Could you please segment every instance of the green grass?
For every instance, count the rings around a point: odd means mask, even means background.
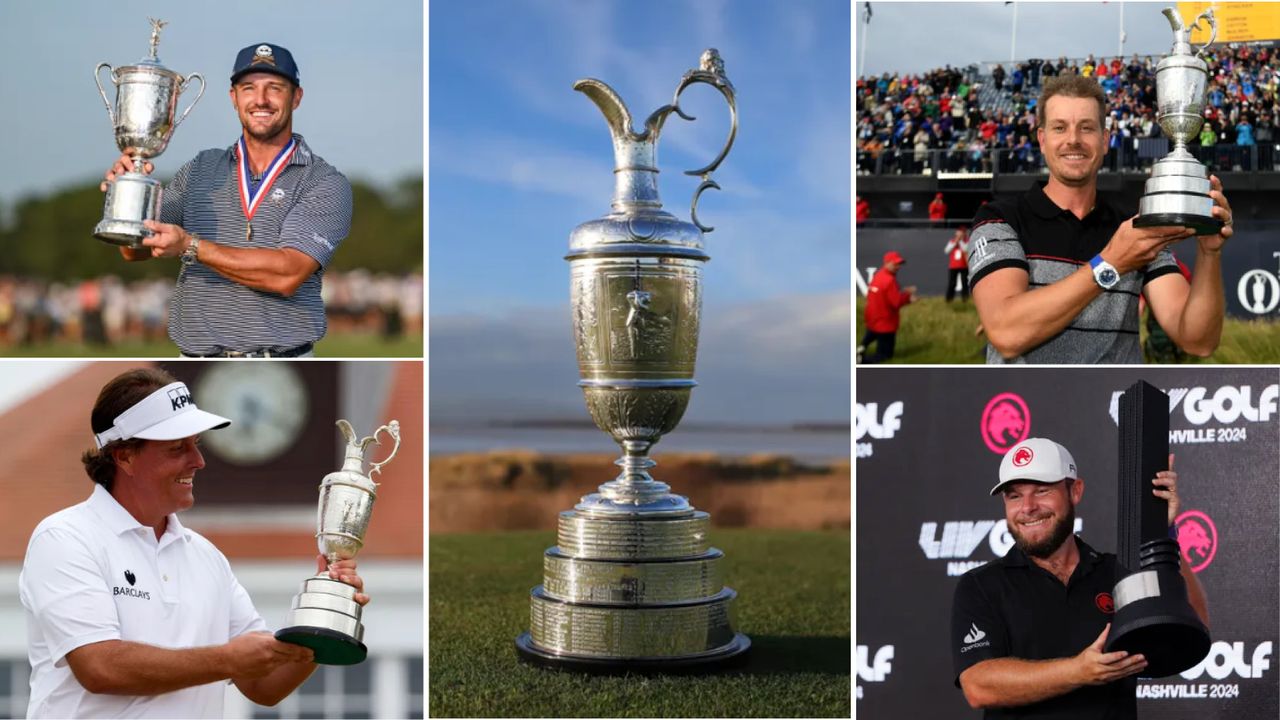
[[[972,301],[963,304],[958,299],[949,304],[941,297],[925,297],[903,308],[893,363],[928,364],[961,364],[985,362],[985,337],[973,334],[980,322]],[[1280,362],[1280,322],[1261,320],[1242,320],[1228,317],[1225,322],[1220,346],[1209,359],[1189,357],[1183,363],[1259,364]],[[864,319],[865,298],[857,297],[855,341],[860,341],[865,330]],[[1144,322],[1141,337],[1145,342],[1146,334]]]
[[[32,346],[0,347],[0,355],[11,357],[64,357],[68,358],[127,357],[170,359],[180,356],[178,348],[167,338],[161,341],[124,343],[110,346],[98,346],[81,343],[63,342],[44,343]],[[316,345],[316,358],[354,357],[398,357],[417,358],[423,356],[423,343],[421,335],[408,336],[389,341],[379,335],[347,333],[327,336]]]
[[[851,714],[850,532],[809,532],[714,529],[711,541],[726,553],[724,572],[727,584],[739,592],[734,607],[736,629],[750,636],[753,644],[748,665],[738,670],[703,676],[651,675],[585,675],[530,666],[517,660],[513,640],[529,626],[529,589],[541,582],[542,552],[556,541],[552,532],[434,535],[430,537],[429,649],[430,715],[436,717],[847,717]]]

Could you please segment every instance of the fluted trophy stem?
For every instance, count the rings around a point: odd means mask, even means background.
[[[593,421],[620,446],[619,473],[558,518],[558,544],[544,553],[544,582],[530,592],[530,631],[516,639],[517,652],[525,661],[567,669],[668,671],[722,664],[743,657],[751,642],[732,628],[729,611],[736,593],[721,583],[718,568],[722,553],[707,543],[710,518],[649,473],[658,464],[649,456],[652,446],[679,424],[692,392],[701,317],[701,267],[709,258],[703,248],[707,228],[696,221],[697,196],[708,187],[719,187],[709,177],[731,148],[737,127],[736,100],[717,50],[704,51],[699,68],[685,73],[671,103],[650,114],[641,131],[634,130],[630,111],[615,91],[601,81],[586,78],[573,85],[602,111],[614,143],[615,183],[610,215],[579,225],[570,236],[572,311],[582,392]],[[704,180],[694,195],[691,223],[662,210],[658,191],[657,144],[664,123],[673,114],[692,121],[679,107],[680,93],[694,82],[714,85],[728,101],[732,126],[727,144],[710,164],[691,172]]]

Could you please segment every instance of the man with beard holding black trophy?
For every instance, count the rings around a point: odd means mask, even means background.
[[[230,147],[202,151],[164,187],[159,221],[145,221],[149,233],[140,249],[120,248],[127,261],[179,257],[181,269],[170,307],[169,335],[185,357],[308,357],[327,329],[321,286],[322,272],[351,228],[352,190],[346,178],[311,150],[302,136],[293,132],[292,115],[303,99],[298,68],[290,51],[275,44],[264,43],[244,48],[238,53],[231,76],[230,98],[242,125],[242,136]],[[102,190],[120,174],[133,170],[133,159],[126,151],[107,174]]]
[[[985,709],[985,718],[1136,718],[1136,678],[1148,665],[1144,655],[1104,651],[1114,606],[1111,594],[1117,580],[1129,574],[1111,553],[1099,553],[1073,534],[1076,507],[1083,497],[1085,484],[1069,451],[1050,439],[1029,438],[1010,449],[1001,461],[998,483],[990,492],[1003,498],[1007,526],[1016,543],[1004,557],[963,574],[954,595],[950,637],[957,683],[971,707]],[[1170,527],[1180,510],[1172,454],[1168,470],[1155,474],[1153,494],[1167,501]],[[1185,562],[1180,571],[1188,589],[1188,600],[1206,627],[1209,619],[1204,591]]]

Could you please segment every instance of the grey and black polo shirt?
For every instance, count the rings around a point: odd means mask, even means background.
[[[1115,555],[1097,552],[1076,535],[1080,559],[1067,584],[1033,562],[1015,545],[1001,558],[964,573],[955,589],[949,638],[957,688],[962,672],[983,661],[998,658],[1045,660],[1076,656],[1095,641],[1112,618],[1114,610],[1112,591],[1117,580],[1128,574]],[[1086,720],[1136,719],[1136,679],[1131,677],[1107,684],[1081,687],[1069,693],[1029,705],[986,710],[983,718]]]
[[[1055,204],[1043,191],[1044,185],[1040,184],[1016,198],[1004,198],[981,207],[973,220],[969,261],[971,287],[975,287],[991,272],[1004,268],[1018,268],[1028,273],[1030,290],[1063,280],[1098,255],[1128,216],[1100,196],[1095,208],[1082,219]],[[1145,269],[1122,275],[1117,285],[1096,298],[1059,334],[1013,360],[1006,360],[988,343],[987,363],[1141,363],[1138,304],[1140,296],[1147,283],[1165,274],[1180,272],[1171,251],[1166,248]]]
[[[282,351],[318,341],[326,333],[326,319],[321,293],[321,277],[334,252],[350,231],[353,202],[350,183],[340,172],[312,153],[302,136],[294,133],[297,149],[265,194],[253,217],[251,238],[246,238],[247,221],[242,208],[238,186],[236,146],[203,151],[181,168],[164,190],[160,221],[180,225],[190,233],[231,248],[293,248],[316,260],[321,267],[303,282],[290,298],[250,288],[224,277],[199,262],[182,268],[170,306],[169,335],[184,354],[205,355],[228,351]]]

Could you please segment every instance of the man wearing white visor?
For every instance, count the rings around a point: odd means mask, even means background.
[[[192,507],[194,476],[205,465],[197,441],[200,433],[228,426],[228,419],[198,409],[185,385],[159,369],[136,369],[116,377],[101,390],[90,417],[96,448],[83,453],[82,461],[95,486],[88,500],[45,518],[32,533],[19,582],[20,599],[25,609],[32,680],[27,718],[114,717],[183,718],[223,716],[224,683],[231,680],[250,701],[273,706],[304,682],[315,669],[311,649],[276,641],[224,557],[207,539],[183,526],[175,513]],[[353,560],[328,564],[317,555],[318,570],[357,588],[356,602],[369,602]]]
[[[1069,450],[1052,440],[1030,437],[1011,448],[1000,461],[999,480],[990,493],[1002,496],[1008,530],[1016,543],[1004,557],[967,572],[958,582],[953,603],[951,641],[957,683],[972,707],[986,709],[985,718],[1136,718],[1136,676],[1148,666],[1143,655],[1103,651],[1115,606],[1111,593],[1117,580],[1127,574],[1113,553],[1099,553],[1074,534],[1075,508],[1084,495],[1084,481]],[[1174,455],[1169,455],[1169,469],[1156,474],[1153,493],[1168,502],[1168,521],[1171,527],[1179,511]],[[1207,627],[1208,617],[1205,595],[1186,562],[1180,564],[1191,604]]]

